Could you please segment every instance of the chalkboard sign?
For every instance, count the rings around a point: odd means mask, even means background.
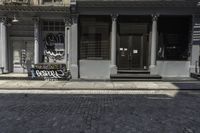
[[[195,15],[193,19],[193,44],[196,45],[200,45],[200,15]]]

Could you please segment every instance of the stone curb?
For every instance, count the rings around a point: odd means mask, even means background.
[[[194,91],[200,91],[200,88],[194,88],[188,89],[182,88],[176,89],[178,88],[170,88],[172,89],[166,88],[168,89],[159,88],[155,89],[155,88],[131,88],[133,89],[129,88],[126,88],[122,89],[118,88],[114,89],[114,88],[89,88],[91,89],[85,88],[46,88],[42,87],[38,88],[29,88],[25,87],[17,88],[12,87],[14,88],[0,88],[0,90],[47,90],[52,91],[56,90],[54,91],[61,90],[70,90],[68,91],[75,90],[89,90],[87,91],[92,90],[110,90],[115,91],[113,90],[120,91],[124,91],[122,90],[127,91],[125,90],[130,91],[191,91],[189,90]]]
[[[47,90],[142,90],[146,91],[151,90],[200,90],[200,82],[190,83],[184,82],[180,83],[168,82],[64,82],[58,81],[60,82],[38,81],[32,81],[34,82],[28,81],[19,81],[17,80],[13,81],[9,81],[3,80],[5,81],[0,82],[0,90]]]

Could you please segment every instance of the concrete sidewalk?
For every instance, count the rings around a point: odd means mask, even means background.
[[[198,81],[192,81],[172,82],[155,82],[148,82],[140,81],[134,82],[136,81],[126,82],[119,82],[107,81],[105,82],[101,81],[97,82],[91,81],[45,81],[25,80],[0,80],[0,89],[2,90],[6,89],[17,90],[200,90],[200,82]]]

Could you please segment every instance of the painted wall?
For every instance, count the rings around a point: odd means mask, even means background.
[[[157,73],[162,76],[165,77],[189,77],[190,73],[189,71],[190,65],[190,61],[157,61]]]
[[[80,78],[83,79],[109,79],[110,77],[110,60],[81,60],[79,61],[80,69]]]

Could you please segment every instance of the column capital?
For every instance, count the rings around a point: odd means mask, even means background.
[[[119,14],[111,14],[112,21],[117,21],[118,15]]]
[[[158,14],[152,14],[152,21],[157,21],[159,16]]]
[[[72,14],[71,17],[72,22],[71,20],[72,24],[77,24],[78,22],[78,20],[79,14]]]
[[[70,27],[72,23],[72,19],[70,15],[68,15],[64,18],[65,26],[66,27]]]
[[[40,21],[39,17],[34,17],[31,19],[35,22],[33,23],[39,23],[39,19]]]

